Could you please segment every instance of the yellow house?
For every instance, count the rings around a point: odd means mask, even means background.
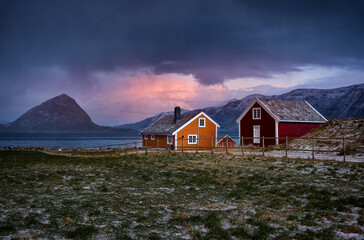
[[[174,111],[174,115],[165,115],[140,133],[143,139],[143,146],[154,147],[166,147],[171,146],[175,149],[197,149],[207,149],[212,147],[216,147],[217,130],[220,126],[204,112],[196,113],[189,113],[181,114],[181,110],[180,107],[176,107]]]

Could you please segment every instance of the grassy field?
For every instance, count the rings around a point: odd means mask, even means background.
[[[84,158],[53,156],[38,152],[14,151],[0,151],[0,238],[11,239],[57,238],[86,239],[92,238],[121,239],[301,239],[363,239],[364,217],[363,164],[347,164],[331,162],[322,162],[222,155],[195,154],[166,154],[132,155],[116,157],[92,157]]]

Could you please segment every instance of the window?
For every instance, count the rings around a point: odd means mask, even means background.
[[[253,108],[252,111],[253,109],[252,113],[253,111],[253,119],[261,119],[261,108]]]
[[[151,140],[155,140],[155,135],[151,135]]]
[[[199,118],[199,127],[205,127],[206,125],[206,119],[204,118]]]
[[[167,144],[172,144],[173,138],[172,136],[167,136]]]
[[[188,135],[188,144],[197,144],[197,135]]]
[[[148,135],[144,135],[144,139],[147,140],[148,140]]]

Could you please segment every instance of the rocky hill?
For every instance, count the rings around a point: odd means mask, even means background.
[[[236,120],[245,109],[252,101],[256,97],[273,99],[299,101],[307,101],[314,107],[324,116],[328,119],[340,119],[352,117],[355,118],[364,118],[364,84],[359,84],[346,87],[331,89],[297,89],[284,94],[268,96],[265,95],[253,94],[239,100],[230,101],[222,106],[210,107],[194,110],[191,112],[198,112],[203,111],[215,120],[221,127],[219,130],[220,133],[227,133],[231,135],[238,135],[238,130]],[[120,127],[126,127],[138,130],[142,130],[167,113],[162,113],[152,117],[148,118],[142,121],[132,124],[117,126]]]
[[[13,122],[2,126],[2,130],[17,131],[82,131],[105,130],[110,129],[110,128],[99,126],[92,122],[91,118],[89,116],[77,103],[74,99],[65,94],[62,94],[46,101],[39,105],[29,110]]]
[[[304,149],[312,144],[312,138],[316,138],[315,149],[323,150],[340,151],[339,155],[343,154],[343,138],[345,138],[346,154],[353,154],[357,156],[362,158],[364,155],[364,118],[359,119],[347,118],[349,119],[337,120],[331,120],[327,122],[316,128],[307,134],[298,139],[292,141],[289,145],[293,148]]]

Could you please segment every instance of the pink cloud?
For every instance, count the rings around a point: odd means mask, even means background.
[[[171,111],[177,105],[184,109],[192,110],[197,108],[210,106],[225,100],[228,93],[227,88],[221,85],[209,86],[204,86],[198,83],[192,75],[167,74],[157,75],[145,73],[131,76],[103,75],[102,80],[108,79],[108,85],[99,90],[98,96],[94,95],[93,98],[95,103],[93,111],[96,116],[103,116],[100,122],[105,122],[106,118],[114,124],[138,121],[143,119],[165,111]],[[100,99],[101,95],[103,100],[100,106]]]

